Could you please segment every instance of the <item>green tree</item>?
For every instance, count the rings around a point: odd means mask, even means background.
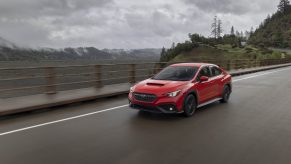
[[[166,57],[166,50],[163,46],[161,53],[160,59],[161,61],[165,61]]]
[[[232,25],[231,29],[231,33],[229,34],[234,35],[235,35],[234,25],[233,27]]]
[[[250,30],[250,34],[251,36],[254,32],[254,28],[252,26]]]
[[[172,49],[176,48],[175,47],[175,42],[173,42],[171,48]]]
[[[217,22],[217,38],[221,38],[222,36],[223,31],[222,26],[222,21],[219,19]]]
[[[290,3],[289,0],[280,0],[280,2],[278,6],[278,10],[282,13],[285,14],[288,8]]]
[[[218,21],[217,16],[215,16],[213,22],[211,26],[211,31],[212,29],[211,33],[214,38],[217,39],[218,35],[218,29],[217,31],[218,27]]]

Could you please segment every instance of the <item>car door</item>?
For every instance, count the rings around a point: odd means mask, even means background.
[[[213,97],[211,98],[215,98],[221,95],[221,91],[223,86],[221,84],[223,80],[224,77],[222,72],[221,69],[216,66],[210,66],[211,74],[211,80],[213,83]]]
[[[213,91],[214,85],[212,80],[211,79],[211,72],[209,66],[204,66],[200,71],[198,74],[196,81],[198,82],[196,86],[196,90],[199,98],[199,104],[201,104],[208,101],[215,96]],[[201,76],[205,76],[209,77],[209,80],[204,82],[200,82],[200,78]]]

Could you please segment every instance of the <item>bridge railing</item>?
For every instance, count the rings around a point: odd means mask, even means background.
[[[50,67],[30,67],[8,68],[0,68],[0,98],[5,98],[23,96],[43,93],[50,94],[54,94],[60,91],[92,87],[101,88],[105,85],[124,83],[134,83],[150,77],[171,63],[140,63],[136,64],[109,64],[87,65],[60,66]],[[196,61],[199,62],[205,62],[217,64],[228,70],[232,70],[243,69],[262,66],[290,63],[291,59],[268,59],[264,60],[208,60]]]

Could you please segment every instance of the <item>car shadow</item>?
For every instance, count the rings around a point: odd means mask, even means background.
[[[196,110],[195,114],[200,114],[198,113],[202,114],[202,113],[217,109],[217,108],[221,108],[223,105],[223,104],[219,102],[215,102],[210,104],[209,104],[199,108]]]
[[[142,111],[138,111],[137,115],[135,115],[139,118],[150,120],[154,120],[169,121],[178,120],[186,117],[183,116],[183,114],[168,114],[158,113],[154,113]]]
[[[185,128],[198,127],[206,121],[209,122],[209,120],[214,119],[216,119],[212,117],[221,116],[220,112],[221,113],[222,113],[226,112],[220,109],[227,109],[227,104],[222,104],[218,102],[217,103],[213,103],[200,108],[195,112],[194,116],[189,117],[185,117],[183,113],[179,114],[162,114],[152,113],[140,111],[136,111],[136,113],[132,113],[132,114],[129,120],[129,124],[128,128],[135,132],[134,134],[138,136],[134,138],[141,138],[148,135],[153,136],[158,133],[162,133],[168,130],[168,129]],[[143,135],[140,136],[139,133]]]

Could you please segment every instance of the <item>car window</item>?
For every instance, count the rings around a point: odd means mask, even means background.
[[[211,69],[212,77],[218,76],[222,74],[222,71],[218,68],[215,66],[213,66],[209,69]]]
[[[198,69],[198,67],[184,66],[171,66],[166,68],[152,78],[152,79],[157,80],[162,80],[179,81],[189,81],[193,79]]]
[[[209,67],[207,66],[205,67],[203,67],[199,73],[197,77],[197,80],[200,81],[200,77],[203,76],[211,77],[211,73]]]

